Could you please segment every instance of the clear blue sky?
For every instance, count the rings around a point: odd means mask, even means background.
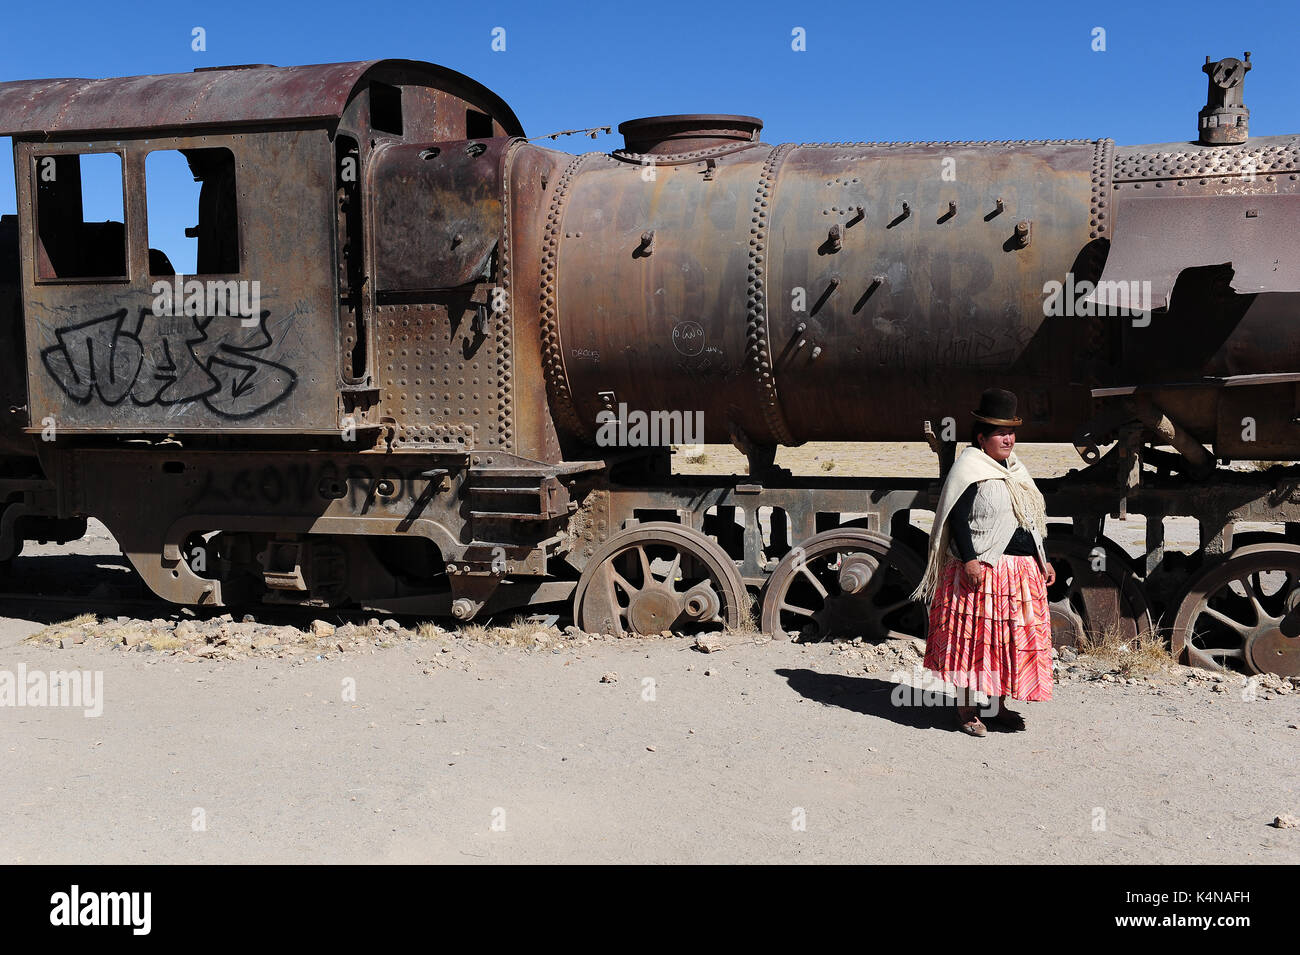
[[[98,77],[185,71],[201,66],[256,62],[286,65],[385,57],[423,59],[453,67],[495,90],[512,106],[530,136],[567,128],[617,124],[628,118],[675,112],[732,112],[761,117],[764,141],[951,140],[1112,137],[1120,144],[1191,139],[1205,94],[1204,57],[1240,56],[1249,48],[1255,66],[1245,85],[1254,136],[1300,132],[1300,75],[1295,54],[1300,36],[1300,3],[1267,1],[1231,6],[1201,1],[1141,9],[1132,1],[1061,5],[1013,0],[986,5],[939,0],[843,4],[658,0],[591,5],[527,3],[234,2],[208,5],[148,2],[121,5],[75,0],[54,8],[32,3],[7,5],[0,42],[0,80],[71,76]],[[0,212],[14,211],[9,143],[0,138]],[[575,152],[621,146],[617,133],[594,141],[572,136],[553,145]],[[205,28],[207,52],[191,50],[191,30]],[[806,52],[791,50],[792,29],[806,30]],[[506,51],[491,50],[494,27],[506,29]],[[1105,29],[1106,51],[1092,51],[1095,27]]]

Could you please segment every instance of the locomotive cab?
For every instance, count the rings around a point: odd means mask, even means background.
[[[441,522],[434,510],[394,528],[431,483],[428,460],[385,480],[359,456],[405,449],[467,452],[487,429],[447,421],[466,414],[465,403],[445,404],[430,383],[410,398],[409,360],[429,350],[395,314],[422,308],[418,337],[442,341],[441,359],[456,353],[468,372],[482,335],[481,323],[459,322],[460,314],[488,304],[480,287],[491,278],[501,221],[500,195],[483,196],[475,228],[451,215],[448,201],[414,202],[408,185],[447,194],[487,151],[499,162],[507,138],[524,132],[508,106],[488,89],[449,69],[409,61],[389,60],[292,68],[236,67],[173,75],[90,81],[70,79],[0,84],[0,134],[13,136],[18,214],[0,228],[0,247],[10,267],[0,281],[12,377],[27,393],[12,402],[11,442],[38,456],[50,483],[46,508],[52,517],[101,516],[151,587],[163,597],[189,603],[221,603],[235,565],[257,579],[236,589],[298,603],[364,599],[370,583],[391,595],[395,585],[366,540],[406,532],[433,544],[418,562],[437,570],[443,552],[463,552],[455,522]],[[195,184],[182,256],[163,242],[160,212],[175,199],[164,186],[169,168]],[[394,169],[433,170],[440,144],[454,143],[469,166],[446,167],[441,185]],[[222,537],[211,568],[189,559],[193,550]],[[337,587],[342,562],[363,568],[361,586]],[[278,526],[291,547],[272,546],[266,529]],[[503,370],[486,348],[480,359],[494,376]],[[484,386],[481,404],[498,398]]]
[[[0,86],[0,120],[18,114],[14,134],[31,433],[48,417],[63,434],[336,434],[350,422],[368,428],[379,378],[375,365],[374,292],[364,251],[374,245],[364,212],[372,154],[411,143],[464,138],[467,132],[520,133],[516,119],[496,97],[459,75],[426,65],[390,61],[284,69],[249,67],[123,80],[54,82]],[[148,205],[170,198],[156,187],[158,159],[168,154],[181,158],[200,189],[189,237],[197,240],[196,254],[185,276],[150,239],[157,222]],[[117,196],[116,216],[92,222],[83,199],[89,167],[97,169],[100,195]],[[338,377],[321,374],[315,360],[338,350]],[[137,116],[121,116],[122,102],[149,103]]]

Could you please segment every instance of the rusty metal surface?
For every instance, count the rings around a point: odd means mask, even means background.
[[[1255,137],[1246,144],[1233,146],[1207,146],[1195,143],[1171,143],[1119,146],[1115,148],[1114,178],[1117,183],[1179,178],[1217,180],[1216,185],[1237,184],[1252,168],[1257,176],[1300,170],[1300,137],[1293,135]]]
[[[1114,300],[1122,277],[1131,294],[1133,283],[1148,283],[1153,310],[1138,320],[1112,319],[1120,337],[1113,364],[1103,374],[1107,384],[1151,397],[1196,438],[1222,457],[1294,458],[1297,451],[1294,423],[1297,409],[1296,389],[1276,377],[1299,367],[1300,345],[1291,334],[1294,312],[1300,301],[1295,228],[1300,209],[1300,138],[1286,136],[1261,138],[1236,147],[1183,144],[1120,147],[1116,151],[1113,198],[1115,226],[1101,281],[1087,301]],[[1242,421],[1249,418],[1256,431],[1243,433]]]
[[[1090,239],[1107,239],[1111,230],[1113,217],[1112,200],[1115,145],[1114,140],[1104,139],[1098,141],[1095,148],[1091,175],[1092,187],[1091,215],[1090,222],[1091,228],[1089,234]]]
[[[21,291],[18,280],[20,258],[17,216],[0,216],[0,450],[7,454],[28,457],[34,455],[31,438],[22,432],[29,422],[26,389],[24,330],[22,322]]]
[[[630,408],[702,410],[707,441],[728,442],[737,429],[759,445],[822,440],[916,440],[926,418],[960,417],[992,376],[1024,395],[1036,440],[1063,440],[1064,421],[1085,418],[1091,406],[1084,365],[1099,347],[1087,321],[1044,316],[1044,282],[1064,280],[1098,230],[1102,143],[1036,143],[755,146],[709,160],[667,166],[646,177],[643,165],[594,154],[571,165],[553,198],[550,240],[557,260],[542,289],[558,335],[546,344],[546,364],[560,429],[591,441],[605,392]],[[954,182],[938,175],[945,157],[957,164]],[[653,252],[643,252],[644,236],[653,232]]]
[[[701,533],[675,522],[651,522],[613,534],[587,565],[574,593],[574,620],[585,631],[619,636],[654,636],[666,631],[696,632],[739,627],[751,603],[735,564],[716,542]]]
[[[504,228],[500,280],[514,343],[511,388],[503,397],[502,410],[509,410],[516,454],[549,464],[562,459],[553,403],[548,399],[547,380],[557,358],[553,303],[547,305],[540,291],[555,267],[548,217],[564,168],[573,156],[516,141],[507,159],[505,177],[508,213]]]
[[[1095,542],[1072,534],[1052,533],[1044,543],[1047,559],[1057,571],[1056,581],[1048,590],[1048,604],[1053,626],[1054,646],[1086,646],[1089,639],[1100,633],[1129,642],[1151,633],[1153,622],[1141,579],[1140,569],[1121,547],[1105,537]],[[1098,549],[1105,559],[1097,561]]]
[[[179,76],[119,80],[122,110],[132,103],[135,85],[157,84],[188,103],[183,117],[168,116],[165,106],[148,113],[158,125],[192,125],[188,136],[154,136],[125,114],[108,117],[125,125],[108,140],[15,141],[20,209],[30,210],[38,192],[37,165],[51,157],[58,163],[87,152],[114,152],[122,157],[125,223],[82,224],[78,218],[40,242],[34,216],[18,224],[21,264],[8,276],[18,280],[26,305],[26,362],[31,414],[25,424],[55,421],[62,434],[153,432],[197,435],[224,432],[341,434],[349,428],[377,429],[395,410],[380,408],[381,372],[403,364],[377,352],[376,292],[421,293],[482,281],[462,299],[437,303],[447,312],[475,314],[476,334],[491,333],[496,348],[494,373],[509,387],[510,317],[487,328],[484,297],[505,220],[500,160],[509,140],[498,136],[483,143],[483,160],[494,172],[453,171],[441,182],[432,163],[406,181],[392,170],[429,149],[430,139],[463,139],[476,108],[491,109],[492,132],[519,132],[517,119],[481,88],[451,71],[401,60],[312,68],[219,70]],[[258,315],[190,310],[188,284],[160,312],[156,282],[172,278],[148,246],[144,157],[155,150],[227,149],[233,157],[238,258],[224,274],[197,279],[207,286],[233,284],[257,288]],[[117,278],[53,277],[66,249],[96,248],[115,235],[124,263]],[[58,108],[61,132],[100,122],[95,104],[115,88],[107,81],[75,97],[61,86],[37,97],[46,109]],[[242,109],[257,115],[256,132],[230,126]],[[337,353],[341,380],[317,367],[319,357]],[[499,394],[483,392],[480,411],[497,416]],[[280,120],[301,122],[322,115],[316,128],[275,127]],[[442,209],[444,217],[410,215],[419,207]],[[489,430],[509,434],[508,413]],[[431,423],[417,411],[409,425],[418,429]],[[440,257],[426,254],[439,245],[455,246]],[[365,277],[378,264],[381,284]],[[407,230],[399,229],[398,208],[406,213]],[[388,401],[409,405],[399,389]],[[260,98],[280,96],[278,109]],[[390,386],[402,376],[383,376]]]
[[[372,76],[396,73],[421,76],[427,85],[449,89],[484,108],[503,125],[509,135],[524,135],[517,118],[500,97],[469,77],[444,67],[413,61],[391,59],[288,67],[222,68],[185,73],[103,79],[55,79],[0,83],[0,135],[20,137],[38,135],[58,136],[108,130],[155,130],[171,128],[262,125],[305,120],[337,119],[359,86]]]
[[[332,151],[325,130],[275,130],[256,135],[210,133],[201,145],[228,148],[239,157],[238,202],[242,255],[239,273],[202,279],[245,282],[249,293],[257,282],[258,315],[209,314],[206,302],[198,314],[186,313],[187,293],[160,307],[155,282],[174,282],[175,276],[151,274],[144,204],[144,158],[151,149],[187,149],[197,144],[189,139],[120,140],[114,149],[123,156],[128,277],[121,280],[38,280],[35,229],[22,229],[28,387],[33,425],[52,417],[64,432],[153,431],[176,433],[253,427],[260,431],[338,431],[337,380],[314,372],[311,357],[335,351],[333,193],[317,184],[332,181]],[[15,143],[16,162],[22,170],[35,170],[39,157],[82,152],[96,147],[91,143]],[[18,179],[18,208],[31,208],[34,174]]]
[[[422,475],[434,461],[413,456],[398,463],[361,455],[286,454],[282,452],[238,455],[163,449],[129,452],[106,450],[76,452],[62,457],[54,468],[66,495],[65,506],[101,517],[151,588],[162,596],[183,603],[222,603],[222,583],[214,578],[218,565],[207,572],[196,572],[192,561],[183,560],[186,541],[192,534],[216,530],[271,534],[285,532],[350,535],[391,534],[404,522],[409,533],[431,539],[444,554],[460,556],[455,486]]]
[[[625,152],[673,157],[716,146],[757,141],[763,122],[755,117],[725,114],[682,114],[640,118],[623,122],[618,127],[618,131],[625,136]]]
[[[721,478],[679,477],[635,487],[613,485],[599,503],[596,516],[585,524],[587,535],[569,561],[583,569],[605,535],[631,522],[671,518],[721,541],[739,567],[743,579],[750,586],[760,586],[790,549],[821,532],[847,524],[887,534],[898,533],[903,544],[924,551],[924,540],[897,523],[910,509],[930,509],[934,482],[924,479],[835,479],[785,474],[760,484],[730,476]]]
[[[925,639],[926,619],[922,606],[910,600],[910,594],[923,577],[924,567],[920,553],[900,545],[887,535],[859,528],[839,528],[815,535],[783,558],[770,577],[763,595],[761,625],[766,634],[798,636],[806,640],[865,637],[872,640],[909,637]]]
[[[508,338],[496,336],[494,326],[482,324],[485,309],[453,301],[422,304],[395,304],[379,306],[376,311],[376,346],[379,358],[378,382],[383,408],[395,422],[394,447],[399,450],[436,448],[459,451],[508,449],[508,417],[498,407],[509,385],[499,349],[509,343]]]
[[[375,284],[378,292],[412,292],[459,287],[489,278],[490,260],[501,239],[503,159],[510,141],[504,137],[482,141],[454,141],[435,145],[417,144],[388,145],[372,152],[367,184],[371,202]]]
[[[1300,575],[1300,545],[1275,542],[1242,546],[1229,557],[1211,561],[1190,580],[1179,602],[1171,633],[1171,650],[1180,660],[1185,653],[1187,664],[1215,669],[1235,665],[1249,673],[1273,672],[1283,676],[1300,676],[1300,622],[1296,618],[1293,588]]]
[[[1235,58],[1226,58],[1213,63],[1207,54],[1202,70],[1208,77],[1207,102],[1198,115],[1199,141],[1204,144],[1237,144],[1246,141],[1249,135],[1249,110],[1243,103],[1245,75],[1254,67],[1250,61],[1250,53],[1246,52],[1243,60]]]
[[[1132,282],[1149,283],[1153,308],[1167,307],[1177,279],[1184,269],[1232,264],[1231,289],[1238,294],[1300,291],[1300,241],[1295,230],[1300,218],[1300,195],[1222,195],[1212,196],[1124,194],[1118,206],[1119,223],[1094,300],[1118,305],[1116,290],[1133,288]]]

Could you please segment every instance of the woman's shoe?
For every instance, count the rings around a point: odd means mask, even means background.
[[[959,728],[970,736],[983,737],[987,734],[987,728],[980,720],[975,708],[963,708],[959,707],[957,711],[957,720]]]

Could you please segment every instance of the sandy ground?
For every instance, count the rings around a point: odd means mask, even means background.
[[[863,674],[857,660],[828,645],[764,644],[703,655],[683,641],[596,644],[553,652],[435,643],[326,660],[178,664],[163,656],[14,644],[28,623],[4,620],[3,668],[102,670],[105,706],[97,719],[63,708],[0,709],[0,745],[9,768],[0,785],[8,822],[0,833],[0,860],[9,863],[172,862],[879,862],[1300,863],[1300,830],[1268,826],[1279,813],[1299,813],[1300,694],[1264,701],[1170,685],[1059,684],[1051,702],[1022,705],[1029,729],[974,739],[952,731],[942,710],[891,705],[889,673]],[[347,680],[355,681],[356,701],[342,699]]]
[[[324,656],[185,661],[167,654],[124,652],[89,643],[64,649],[22,641],[52,619],[0,618],[0,673],[84,670],[102,674],[102,716],[88,717],[78,708],[0,706],[0,747],[9,770],[0,777],[0,863],[404,862],[885,862],[1300,863],[1300,829],[1271,827],[1275,816],[1300,813],[1300,695],[1251,695],[1232,677],[1220,693],[1181,670],[1148,683],[1064,682],[1049,703],[1020,704],[1029,728],[973,739],[952,730],[947,708],[895,704],[892,694],[907,670],[869,665],[853,645],[752,643],[705,655],[685,640],[603,641],[551,649],[500,647],[452,637]],[[96,574],[114,586],[123,576],[112,537],[92,523],[92,536],[63,558],[37,546],[15,566],[30,581]]]

